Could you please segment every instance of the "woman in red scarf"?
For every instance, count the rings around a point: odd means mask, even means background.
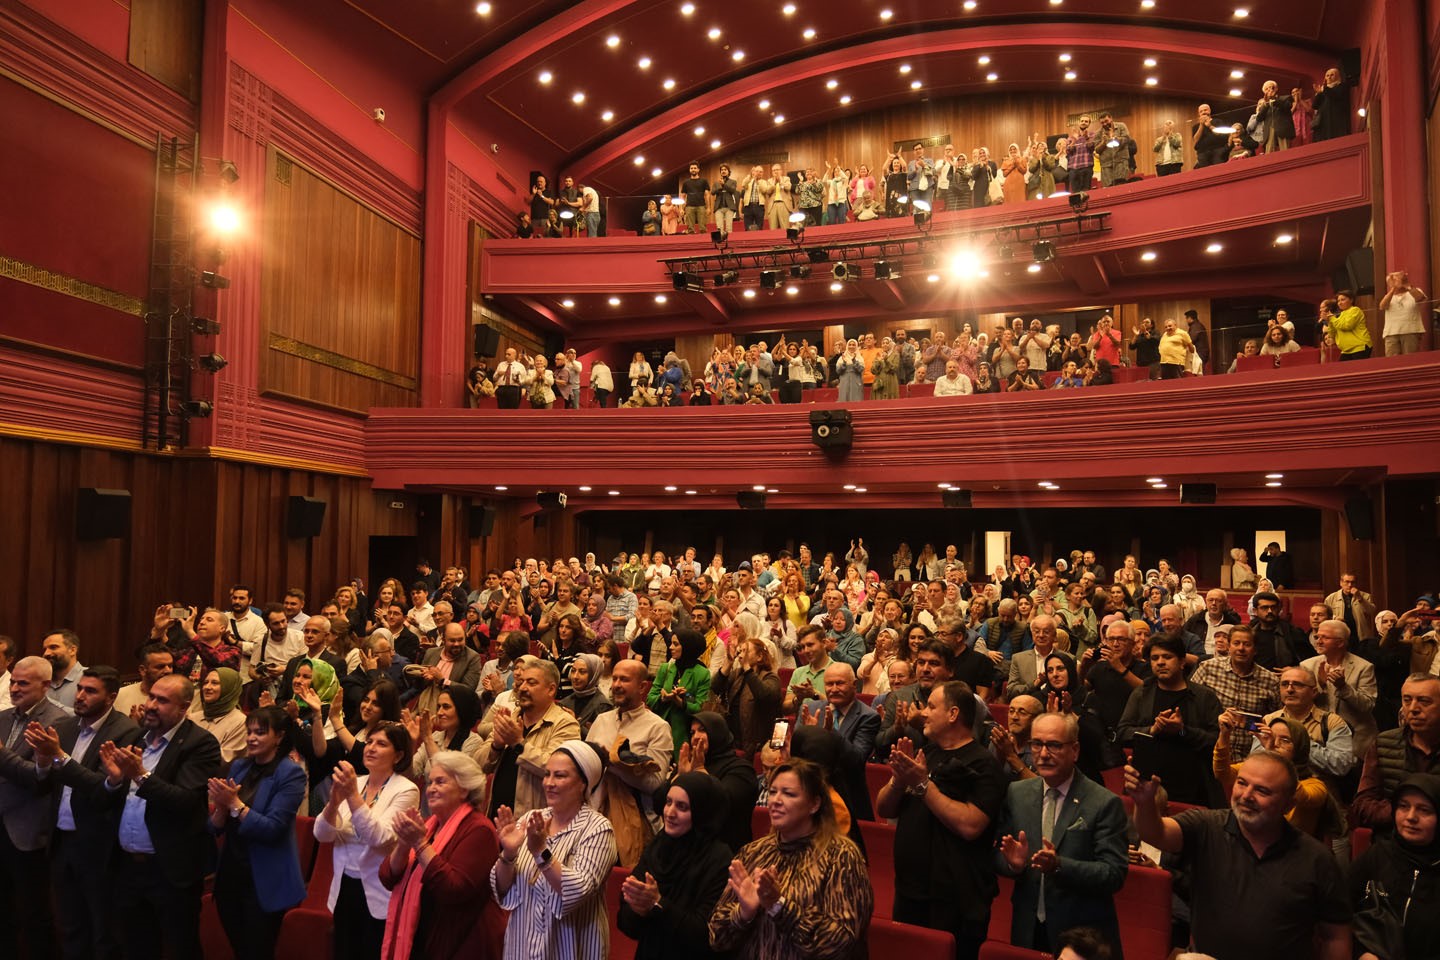
[[[431,756],[426,797],[432,816],[425,820],[414,808],[399,812],[393,821],[398,843],[380,869],[380,881],[392,891],[381,956],[385,960],[444,960],[461,957],[474,960],[500,956],[504,925],[503,915],[490,896],[489,874],[499,852],[493,823],[479,811],[484,801],[485,777],[478,764],[464,753],[446,750]]]

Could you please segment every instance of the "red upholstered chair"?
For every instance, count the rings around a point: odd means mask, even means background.
[[[1298,351],[1281,355],[1279,359],[1279,367],[1284,368],[1301,366],[1318,365],[1321,361],[1321,350],[1317,348],[1307,348],[1303,347]]]
[[[955,952],[954,936],[949,933],[895,922],[880,916],[878,912],[871,918],[867,939],[870,957],[922,958],[926,960],[954,960]]]
[[[802,392],[802,397],[813,403],[831,403],[838,402],[838,388],[830,387],[816,387],[814,389]]]
[[[795,668],[791,667],[783,667],[776,670],[781,684],[782,691],[788,689],[792,675],[793,675]]]
[[[990,920],[987,935],[989,940],[1009,944],[1013,911],[1011,898],[1013,890],[1013,878],[997,874],[999,891],[992,904]]]
[[[928,382],[921,384],[912,384],[907,387],[909,397],[933,397],[935,386],[933,382]]]
[[[1353,829],[1350,836],[1351,842],[1351,855],[1352,861],[1360,856],[1371,846],[1373,838],[1373,832],[1371,828],[1360,827]]]
[[[298,858],[302,877],[308,881],[314,867],[316,852],[316,842],[313,830],[315,818],[307,816],[297,816],[295,824]]]
[[[873,916],[877,918],[888,918],[893,915],[895,878],[894,849],[896,829],[892,824],[857,820],[865,846],[871,883],[875,893]]]
[[[1031,949],[1012,946],[1007,942],[999,941],[991,939],[982,944],[979,954],[980,960],[1051,960],[1050,954]]]
[[[610,919],[610,960],[634,960],[637,943],[619,930],[617,923],[623,882],[631,874],[629,869],[617,866],[612,868],[606,886],[606,899],[607,913]]]
[[[1132,865],[1128,869],[1126,880],[1116,898],[1116,906],[1120,927],[1123,952],[1127,960],[1162,960],[1169,954],[1171,942],[1172,879],[1169,873],[1162,869]]]
[[[999,701],[995,701],[988,704],[993,721],[1004,729],[1008,729],[1008,704]]]
[[[767,806],[755,806],[752,811],[751,821],[752,831],[752,839],[758,839],[766,835],[771,831],[772,825],[769,811]]]
[[[1056,382],[1061,378],[1061,371],[1051,371],[1044,374],[1043,379],[1043,385],[1045,389],[1053,388]]]
[[[314,864],[307,886],[306,899],[297,907],[287,912],[283,920],[276,953],[277,960],[329,960],[332,954],[332,937],[333,919],[327,904],[333,872],[332,844],[317,842]]]
[[[217,910],[213,901],[213,894],[206,892],[202,899],[202,908],[200,918],[200,937],[204,957],[208,960],[232,960],[234,955],[219,919]]]
[[[1124,766],[1106,769],[1101,771],[1104,785],[1112,792],[1119,796],[1124,796]]]
[[[856,696],[867,705],[872,705],[876,695],[868,693],[860,693]]]
[[[1240,373],[1258,370],[1271,370],[1279,366],[1278,357],[1266,356],[1242,357],[1236,358],[1236,372]]]
[[[617,641],[617,662],[629,658],[630,644],[626,641]]]
[[[877,763],[866,763],[866,776],[867,790],[871,798],[872,809],[878,806],[878,795],[880,790],[891,777],[891,771],[889,765]]]

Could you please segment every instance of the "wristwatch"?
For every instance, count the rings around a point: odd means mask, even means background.
[[[924,780],[915,786],[908,789],[909,793],[914,796],[923,798],[928,791],[931,784],[931,777],[927,774]]]
[[[785,898],[782,896],[766,910],[767,915],[773,918],[777,916],[786,904]]]
[[[549,847],[542,848],[539,857],[542,870],[550,865],[554,859],[553,854]]]

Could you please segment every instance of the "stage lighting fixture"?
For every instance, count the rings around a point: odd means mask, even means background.
[[[939,268],[939,258],[936,254],[930,253],[925,253],[921,259],[921,266],[923,270],[933,270]]]
[[[802,240],[804,231],[803,227],[792,227],[787,228],[786,233],[787,241],[797,244]]]
[[[1010,260],[1013,256],[1013,250],[1011,246],[1007,244],[1001,244],[996,249],[996,257],[1000,260]]]
[[[1053,261],[1055,257],[1055,253],[1054,244],[1049,241],[1037,241],[1032,246],[1032,254],[1034,262],[1039,263],[1044,263]]]
[[[218,335],[221,329],[220,322],[202,317],[191,317],[190,324],[192,332],[198,335]]]
[[[211,373],[216,373],[223,369],[229,363],[221,354],[213,353],[203,354],[196,358],[199,367],[204,370]]]
[[[797,264],[791,266],[789,271],[792,278],[799,279],[806,279],[811,276],[812,268],[807,264]]]
[[[874,262],[874,278],[880,280],[895,279],[900,276],[899,265],[887,260],[878,260]]]
[[[210,417],[214,409],[209,402],[201,400],[187,400],[179,403],[179,411],[181,416],[187,419]]]
[[[854,281],[860,279],[860,267],[843,262],[839,262],[834,265],[832,269],[832,278],[838,281]]]
[[[798,226],[805,224],[807,217],[803,212],[796,211],[789,214],[788,218],[789,224]]]
[[[781,271],[772,269],[770,270],[762,270],[759,276],[760,285],[763,289],[772,290],[779,287],[782,278]]]
[[[200,281],[202,285],[208,288],[219,289],[227,289],[230,285],[230,280],[214,271],[203,271],[200,276]]]
[[[1088,193],[1084,192],[1070,194],[1068,201],[1069,205],[1073,213],[1082,214],[1088,209]]]
[[[703,279],[699,274],[683,271],[677,271],[672,276],[672,283],[674,290],[685,292],[699,292],[703,290]]]
[[[227,184],[233,184],[239,180],[238,168],[234,162],[226,160],[220,160],[218,166],[218,176]]]
[[[714,275],[714,282],[717,287],[727,285],[734,284],[739,281],[739,273],[735,270],[726,270]]]
[[[718,247],[724,246],[727,240],[727,236],[726,233],[720,230],[713,230],[710,235],[711,243]]]
[[[808,257],[811,263],[824,263],[829,261],[830,255],[830,251],[823,249],[812,249],[808,251]]]

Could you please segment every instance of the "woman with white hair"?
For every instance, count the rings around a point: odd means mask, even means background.
[[[517,819],[509,806],[501,806],[496,814],[500,853],[490,873],[490,883],[501,907],[510,914],[504,937],[504,960],[545,960],[559,956],[572,960],[604,960],[609,954],[609,926],[605,902],[605,883],[618,854],[611,822],[592,807],[590,799],[601,783],[605,761],[593,745],[577,739],[562,743],[547,760],[544,780],[545,808],[532,810]]]
[[[392,891],[382,947],[383,960],[497,957],[503,920],[490,897],[488,877],[498,852],[495,825],[479,811],[485,795],[485,775],[476,760],[455,750],[443,750],[430,757],[426,797],[430,813],[428,820],[412,807],[396,813],[393,823],[397,844],[378,869],[381,882]]]

